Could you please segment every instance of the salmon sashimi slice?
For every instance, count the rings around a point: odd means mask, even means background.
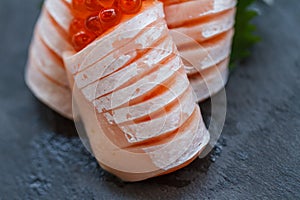
[[[139,56],[142,56],[153,48],[157,49],[159,47],[155,44],[159,42],[161,43],[164,41],[160,41],[162,35],[167,36],[168,32],[166,29],[166,25],[162,20],[156,24],[156,28],[154,29],[150,27],[144,29],[142,34],[138,35],[135,39],[131,41],[127,44],[116,50],[111,52],[100,60],[88,68],[76,74],[75,78],[76,82],[80,88],[84,87],[91,83],[95,82],[95,81],[111,74],[121,69],[127,64],[135,59]],[[147,48],[143,47],[145,40],[153,41],[153,44],[149,44]],[[122,54],[122,57],[118,56]],[[98,57],[101,58],[101,56]]]
[[[175,44],[167,32],[166,23],[163,19],[163,4],[155,1],[144,1],[142,8],[138,13],[125,19],[119,24],[78,52],[72,51],[64,52],[64,60],[77,109],[85,128],[94,154],[101,166],[126,181],[137,181],[167,173],[184,166],[196,158],[208,143],[209,134],[204,125],[199,108],[195,102],[195,97],[185,72],[183,63],[180,57]],[[134,51],[139,49],[143,52],[130,60],[122,63],[121,67],[114,67],[103,77],[101,73],[94,76],[83,76],[86,71],[93,68],[97,73],[103,65],[97,65],[98,61],[102,63],[106,56],[114,53],[120,57],[127,53],[118,49],[126,48],[130,45]],[[142,116],[135,119],[120,123],[107,118],[108,114],[112,114],[117,110],[131,106],[135,108],[147,101],[150,106],[151,102],[157,106],[150,116]],[[155,95],[155,91],[159,91],[162,85],[167,85],[175,91],[176,96],[166,95],[162,92]],[[147,35],[149,25],[158,30],[151,36]],[[166,103],[157,105],[157,97],[160,93]],[[129,34],[123,32],[125,25],[131,30]],[[176,82],[180,78],[185,80],[179,82],[186,84],[182,86]],[[164,22],[165,26],[157,22],[157,21]],[[131,43],[134,37],[135,44]],[[77,78],[80,73],[82,78]],[[83,78],[89,79],[87,82]]]
[[[65,87],[63,87],[57,84],[49,79],[39,70],[37,66],[33,61],[29,60],[27,66],[28,66],[26,72],[25,80],[28,86],[39,100],[43,102],[51,108],[62,115],[68,118],[72,118],[72,104],[70,103],[72,100],[71,93],[69,89]]]
[[[227,82],[228,78],[229,70],[228,68],[229,58],[226,58],[226,59],[217,64],[216,66],[208,68],[204,70],[203,70],[199,73],[189,75],[189,78],[191,85],[193,88],[197,97],[196,97],[198,102],[204,101],[207,98],[215,94],[223,88]]]
[[[30,53],[29,52],[30,59],[34,59],[37,64],[37,67],[46,74],[61,85],[65,87],[69,87],[68,81],[62,60],[58,59],[46,46],[41,40],[38,35],[35,36],[32,42]]]
[[[153,114],[149,116],[149,120],[140,122],[136,122],[132,124],[119,125],[120,129],[123,131],[129,142],[133,143],[151,139],[155,138],[170,132],[174,131],[184,123],[192,114],[194,110],[195,106],[194,101],[195,103],[195,98],[193,95],[191,88],[185,92],[184,95],[178,97],[178,98],[173,104],[166,108],[158,114]]]
[[[209,40],[204,43],[200,44],[203,46],[201,48],[195,47],[197,48],[191,48],[193,49],[183,46],[178,48],[182,57],[192,63],[195,63],[191,66],[190,67],[190,63],[185,63],[185,68],[188,74],[192,74],[210,67],[215,65],[229,56],[231,51],[232,37],[234,33],[233,29],[228,31],[212,40]]]
[[[161,111],[163,109],[168,105],[173,102],[187,90],[190,84],[186,79],[184,73],[181,74],[177,73],[175,78],[171,81],[160,85],[157,89],[146,96],[142,99],[140,103],[133,104],[130,102],[128,106],[121,107],[116,109],[111,113],[105,113],[106,118],[114,123],[119,124],[140,119],[146,116],[150,115],[150,116],[157,112]]]
[[[146,76],[142,79],[129,86],[99,98],[93,101],[93,103],[99,112],[103,112],[111,110],[119,107],[129,102],[134,100],[141,99],[149,93],[157,88],[159,84],[163,84],[167,81],[172,77],[174,77],[176,73],[181,73],[177,71],[184,66],[180,63],[178,63],[181,59],[177,55],[175,58],[156,71]],[[89,98],[90,97],[94,97],[95,93],[89,95],[88,93],[84,95]],[[96,96],[98,96],[97,91],[96,92]]]
[[[168,170],[175,164],[178,160],[182,159],[183,162],[187,160],[187,156],[183,156],[186,152],[193,153],[188,156],[192,157],[200,151],[194,152],[193,146],[203,142],[203,143],[208,142],[207,139],[202,141],[203,137],[208,137],[208,135],[202,120],[200,110],[198,106],[196,106],[194,111],[192,115],[183,123],[173,136],[173,138],[167,138],[167,144],[165,140],[158,140],[158,143],[149,145],[143,148],[144,151],[149,154],[152,159],[156,165],[163,169]]]
[[[229,30],[234,26],[235,16],[235,8],[231,9],[217,15],[214,15],[209,18],[203,22],[190,24],[185,26],[182,26],[177,28],[173,28],[172,31],[177,31],[193,39],[197,42],[200,43],[205,41]],[[185,45],[185,44],[180,43],[180,39],[179,42],[175,41],[176,45],[179,47]]]
[[[29,52],[29,59],[27,63],[26,81],[29,87],[40,100],[59,113],[66,117],[71,119],[73,118],[71,110],[72,106],[71,90],[70,90],[62,58],[62,52],[71,48],[70,44],[67,40],[66,32],[63,28],[63,26],[59,26],[55,19],[62,20],[62,18],[57,16],[54,18],[46,8],[48,4],[54,4],[60,6],[64,6],[63,1],[57,0],[52,0],[50,1],[46,1],[35,29],[34,34]],[[58,10],[52,8],[51,13]],[[67,9],[70,11],[68,7],[64,7]],[[67,17],[66,13],[65,17]]]
[[[110,167],[100,162],[101,166],[108,171],[115,174],[119,177],[124,180],[131,181],[138,181],[157,176],[173,172],[187,165],[197,157],[202,151],[208,142],[209,140],[209,135],[203,125],[202,119],[198,125],[195,120],[196,118],[201,117],[199,107],[195,107],[197,108],[193,114],[178,131],[173,138],[165,143],[161,142],[155,145],[147,146],[143,148],[143,151],[147,152],[147,154],[130,154],[134,156],[141,155],[146,155],[150,156],[151,161],[149,162],[154,162],[157,167],[158,165],[160,169],[156,170],[149,170],[149,166],[142,172],[134,172]]]
[[[37,24],[37,32],[38,30],[40,36],[47,46],[59,56],[61,56],[62,55],[64,51],[69,51],[73,49],[73,48],[67,39],[67,37],[62,34],[63,33],[59,31],[59,28],[54,25],[49,16],[46,12],[42,12],[41,16]]]
[[[176,161],[166,167],[168,169],[167,173],[169,173],[179,169],[181,169],[177,167],[184,167],[184,165],[189,164],[194,158],[195,160],[195,156],[199,156],[200,154],[208,143],[209,143],[210,138],[209,133],[208,133],[203,125],[203,122],[201,118],[200,124],[199,122],[198,128],[191,144],[190,143],[191,147],[187,149],[187,151],[180,156]],[[196,109],[198,110],[197,106]],[[202,134],[197,134],[200,133]]]
[[[119,88],[123,88],[131,83],[138,82],[136,81],[141,80],[143,76],[150,73],[156,69],[161,67],[160,63],[164,61],[167,62],[170,58],[175,56],[170,52],[165,50],[166,48],[173,44],[172,38],[168,37],[160,44],[155,48],[151,49],[149,53],[144,54],[141,58],[130,64],[121,70],[115,73],[110,76],[106,77],[95,82],[87,87],[82,89],[83,92],[89,100],[93,100],[103,96],[113,91],[116,93]],[[93,96],[89,95],[93,94]]]
[[[185,25],[192,21],[195,21],[200,19],[206,17],[219,13],[232,8],[236,6],[236,0],[193,0],[178,2],[174,1],[173,0],[172,5],[168,5],[168,1],[167,3],[166,0],[160,0],[165,3],[166,3],[165,9],[166,17],[167,22],[170,28],[180,27]]]
[[[73,18],[73,16],[70,7],[71,2],[69,2],[66,0],[47,0],[46,2],[45,0],[45,5],[44,7],[49,13],[60,27],[67,33],[69,29],[69,27]]]
[[[140,150],[141,147],[153,146],[155,144],[162,144],[171,141],[181,127],[191,116],[196,110],[195,98],[190,87],[184,94],[180,96],[173,102],[161,110],[165,110],[156,113],[149,117],[149,119],[145,119],[140,121],[134,121],[130,123],[120,124],[114,124],[105,119],[104,115],[100,114],[96,114],[101,125],[105,125],[105,127],[108,127],[105,132],[106,136],[110,139],[111,142],[120,148],[125,149],[132,151]]]
[[[190,75],[197,73],[212,67],[212,68],[230,55],[233,34],[236,0],[193,0],[189,1],[181,0],[161,0],[164,4],[164,8],[166,16],[166,20],[169,28],[184,62],[186,71],[191,82]],[[198,100],[203,100],[222,88],[220,85],[216,85],[216,88],[210,88],[213,92],[209,92],[207,89],[197,88],[196,93]],[[193,82],[203,82],[207,73],[202,73],[205,75],[199,76],[193,76]],[[224,80],[228,80],[228,69],[223,71],[222,76],[218,76],[215,74],[214,78],[218,77],[227,76]],[[197,77],[200,81],[196,81]]]

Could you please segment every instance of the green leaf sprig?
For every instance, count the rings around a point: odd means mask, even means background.
[[[258,15],[257,11],[249,9],[249,7],[257,0],[238,0],[237,9],[235,28],[235,35],[233,39],[233,43],[231,57],[231,69],[232,69],[241,61],[251,55],[251,47],[255,44],[260,41],[260,36],[259,38],[256,34],[255,36],[256,27],[252,22],[253,19]]]

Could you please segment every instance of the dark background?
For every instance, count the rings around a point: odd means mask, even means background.
[[[99,168],[94,158],[86,151],[78,138],[72,122],[62,118],[42,104],[32,95],[24,83],[24,71],[28,47],[35,22],[38,16],[40,0],[0,0],[0,7],[0,63],[1,67],[0,82],[0,199],[147,199],[284,199],[300,199],[300,135],[300,0],[276,0],[273,8],[259,3],[262,14],[255,22],[258,26],[258,33],[263,39],[253,50],[252,56],[237,69],[233,71],[227,87],[228,103],[227,119],[223,133],[218,144],[212,153],[203,160],[197,160],[184,169],[169,175],[137,183],[124,183]]]

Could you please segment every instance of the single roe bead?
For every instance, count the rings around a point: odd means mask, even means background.
[[[88,10],[93,11],[98,11],[102,8],[101,1],[102,0],[85,0],[85,5]]]
[[[99,0],[101,5],[103,6],[101,7],[108,8],[109,8],[113,6],[115,2],[116,3],[118,1],[112,0]]]
[[[95,33],[97,35],[101,35],[103,33],[103,29],[99,18],[98,14],[94,14],[96,15],[92,15],[87,18],[85,22],[85,25],[88,30]]]
[[[85,9],[85,0],[72,0],[72,8],[75,10],[80,11],[84,11]]]
[[[142,0],[120,0],[119,3],[120,9],[126,14],[130,14],[137,13],[141,8],[142,4]]]
[[[72,43],[75,50],[78,51],[79,51],[85,47],[95,39],[95,36],[85,31],[81,31],[73,35],[72,39]]]
[[[99,16],[102,26],[106,29],[107,29],[119,23],[120,19],[121,19],[121,15],[120,11],[116,8],[108,8],[106,9],[102,9],[99,14]]]
[[[70,35],[74,35],[76,33],[82,30],[84,30],[84,20],[79,18],[74,18],[71,23],[70,26],[69,31]]]

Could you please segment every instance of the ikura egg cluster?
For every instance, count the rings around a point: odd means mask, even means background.
[[[122,15],[131,14],[137,13],[141,8],[142,4],[142,0],[72,0],[72,9],[74,17],[69,29],[69,32],[73,47],[77,51],[79,51],[85,47],[110,28],[116,25],[121,21]]]

